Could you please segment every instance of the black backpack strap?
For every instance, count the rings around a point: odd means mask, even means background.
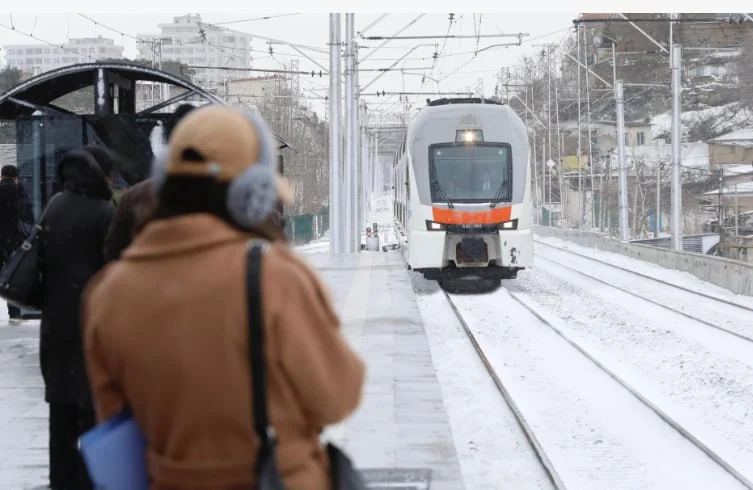
[[[250,361],[252,384],[253,414],[255,429],[261,441],[260,455],[266,453],[270,445],[274,440],[274,432],[270,426],[268,421],[266,387],[266,368],[264,354],[264,327],[262,305],[261,274],[262,258],[268,243],[261,240],[250,242],[248,251],[247,278],[247,288],[249,316],[248,320]]]

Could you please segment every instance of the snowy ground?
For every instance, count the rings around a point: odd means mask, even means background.
[[[536,250],[537,257],[551,260],[537,260],[536,267],[519,275],[519,280],[510,285],[509,289],[535,301],[557,318],[562,329],[583,344],[603,362],[669,414],[747,477],[753,479],[753,391],[753,344],[666,310],[557,265],[558,260],[570,266],[577,264],[601,280],[645,294],[678,309],[700,315],[731,328],[750,330],[750,320],[746,323],[734,306],[721,307],[691,294],[678,294],[667,287],[657,289],[655,283],[612,268],[539,246]],[[568,248],[693,289],[749,304],[751,300],[701,281],[690,275],[614,254],[592,250],[568,243]],[[715,309],[713,315],[703,311],[705,306]],[[563,242],[555,240],[545,241],[562,247]]]
[[[445,406],[451,424],[466,487],[470,490],[483,489],[554,489],[512,412],[501,396],[451,309],[444,294],[434,282],[426,281],[419,274],[411,273],[413,285],[417,294],[416,298],[430,343],[433,361],[442,389]]]
[[[453,296],[455,302],[482,348],[536,434],[553,465],[568,488],[590,489],[745,488],[718,467],[704,454],[683,438],[611,378],[510,297],[505,288],[490,294]]]

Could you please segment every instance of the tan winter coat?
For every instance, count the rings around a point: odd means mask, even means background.
[[[247,332],[246,261],[247,243],[252,236],[237,230],[210,214],[198,214],[151,222],[124,253],[122,259],[109,265],[90,282],[83,304],[86,356],[99,421],[108,419],[128,405],[145,434],[149,445],[148,463],[153,490],[182,489],[248,489],[253,482],[252,471],[259,444],[252,425],[251,386]],[[332,304],[316,274],[284,245],[276,242],[265,256],[262,269],[262,294],[264,311],[270,419],[278,434],[277,461],[289,490],[329,490],[328,458],[318,439],[322,428],[346,418],[359,405],[365,366],[343,339]]]

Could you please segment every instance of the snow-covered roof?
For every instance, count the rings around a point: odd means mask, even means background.
[[[749,164],[726,164],[713,167],[719,168],[723,168],[724,174],[729,176],[736,175],[740,175],[749,173],[753,173],[753,165]]]
[[[753,147],[753,129],[749,128],[736,130],[718,137],[712,140],[713,143],[734,146],[749,147]]]
[[[745,128],[749,127],[753,118],[753,113],[749,110],[742,107],[740,103],[736,102],[727,105],[711,107],[694,111],[687,111],[682,113],[681,117],[683,128],[683,134],[686,138],[690,127],[694,126],[703,121],[710,123],[712,131],[716,134],[722,134],[726,132],[738,131],[741,128]],[[652,117],[651,121],[653,136],[654,138],[670,133],[671,129],[671,113],[667,112]]]
[[[747,182],[739,183],[734,185],[726,186],[722,187],[722,194],[726,196],[731,195],[743,196],[747,197],[749,196],[753,196],[753,181]],[[719,194],[719,188],[714,190],[703,193],[704,196],[713,196]]]
[[[672,157],[671,149],[671,145],[666,144],[664,145],[645,145],[641,146],[627,147],[625,153],[627,161],[638,160],[654,165],[657,161],[666,163],[671,161]],[[681,145],[682,149],[681,154],[681,162],[683,167],[700,168],[709,167],[709,145],[705,143],[686,143]]]

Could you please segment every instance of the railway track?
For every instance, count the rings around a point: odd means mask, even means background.
[[[474,348],[501,395],[511,410],[523,432],[531,445],[538,460],[544,468],[549,479],[556,490],[564,490],[567,488],[551,462],[534,432],[531,426],[527,421],[506,386],[501,380],[472,331],[454,302],[450,294],[443,290],[444,294],[459,323],[460,323]]]
[[[609,281],[586,272],[581,268],[574,267],[565,263],[541,255],[537,258],[554,263],[558,266],[569,270],[617,290],[653,304],[667,310],[703,324],[753,344],[753,335],[741,333],[673,307],[662,301],[617,285]],[[719,304],[732,307],[744,314],[753,314],[753,308],[743,304],[723,298],[698,291],[617,265],[609,262],[546,243],[535,240],[536,246],[542,246],[578,257],[582,259],[598,263],[623,272],[687,293]]]
[[[546,317],[551,315],[542,311],[540,306],[518,294],[504,290],[506,294],[519,305],[529,312],[548,330],[553,332],[579,353],[583,358],[626,390],[636,400],[657,416],[679,436],[708,457],[716,466],[736,480],[746,488],[753,489],[753,482],[735,468],[716,452],[627,382],[556,325]],[[548,454],[543,443],[537,433],[519,406],[510,390],[496,370],[489,358],[491,353],[486,351],[469,324],[464,317],[462,310],[456,303],[451,294],[444,292],[450,306],[499,391],[512,411],[545,470],[551,482],[556,489],[577,488],[576,484],[568,487],[552,461],[552,456]]]

